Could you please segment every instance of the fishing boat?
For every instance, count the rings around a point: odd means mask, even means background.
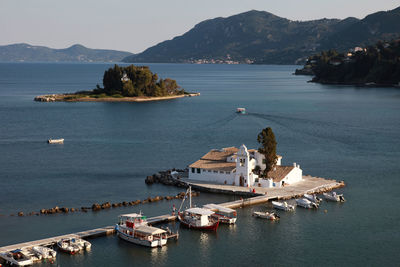
[[[246,114],[246,109],[244,108],[237,108],[236,111],[236,113],[242,114]]]
[[[345,200],[343,196],[343,194],[337,194],[336,192],[332,192],[332,194],[328,193],[323,193],[324,198],[327,200],[337,202],[345,202]]]
[[[148,225],[146,217],[139,213],[140,214],[134,213],[130,214],[119,215],[119,222],[115,227],[118,237],[126,241],[140,245],[151,247],[161,247],[167,244],[168,237],[168,233],[166,230],[154,227]]]
[[[202,208],[192,207],[191,194],[191,187],[190,185],[178,211],[178,219],[182,226],[192,229],[205,230],[211,230],[216,231],[219,225],[219,220],[212,216],[214,213],[214,211],[208,209]],[[189,208],[183,211],[181,211],[183,204],[185,200],[189,194]]]
[[[220,205],[214,204],[208,204],[203,206],[205,208],[214,211],[214,214],[210,215],[214,218],[220,221],[220,223],[230,224],[234,224],[236,222],[237,218],[237,214],[236,210],[225,207]]]
[[[43,259],[48,259],[55,258],[57,253],[56,252],[56,251],[50,248],[42,246],[34,246],[32,249],[35,253],[41,255]]]
[[[59,139],[50,139],[52,138],[48,139],[48,143],[51,144],[62,144],[64,143],[64,139],[63,138]]]
[[[314,194],[304,194],[304,197],[309,200],[315,203],[319,203],[323,200]]]
[[[284,203],[273,201],[272,200],[272,204],[275,209],[278,209],[286,211],[294,211],[295,207],[292,205],[287,204],[287,202],[282,202]]]
[[[318,204],[311,201],[305,198],[301,198],[303,199],[296,199],[296,203],[298,207],[299,206],[305,208],[310,209],[314,208],[317,209],[319,205]]]
[[[33,264],[33,260],[29,257],[20,249],[16,249],[8,252],[2,253],[0,253],[0,257],[9,265],[22,266],[26,266],[31,265]]]
[[[281,218],[276,214],[273,212],[262,212],[255,211],[252,215],[256,217],[265,219],[270,220],[276,220]]]

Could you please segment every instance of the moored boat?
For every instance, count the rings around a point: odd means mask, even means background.
[[[42,246],[35,246],[31,249],[37,254],[40,254],[44,260],[45,259],[55,258],[57,253],[56,252],[56,251],[50,248]]]
[[[319,203],[323,200],[317,196],[318,195],[312,194],[304,194],[304,197],[309,200],[315,203]]]
[[[75,238],[63,238],[57,242],[57,247],[62,251],[68,253],[72,255],[78,253],[82,248],[75,242]]]
[[[255,211],[252,215],[256,217],[265,219],[270,220],[276,220],[281,218],[276,214],[273,212],[264,212]]]
[[[202,208],[192,207],[191,192],[191,187],[190,185],[182,202],[178,212],[178,219],[182,226],[192,229],[205,230],[211,230],[216,231],[219,225],[219,221],[218,218],[212,217],[214,211],[207,209]],[[181,211],[184,202],[187,196],[189,196],[189,208],[183,211]]]
[[[162,229],[150,226],[145,225],[132,228],[126,227],[117,224],[116,229],[118,237],[126,241],[136,244],[144,246],[153,247],[161,247],[167,244],[167,238],[166,231]]]
[[[303,199],[296,199],[296,202],[297,206],[298,206],[309,209],[315,208],[316,209],[318,208],[318,204],[311,201],[305,198],[301,198]]]
[[[147,218],[140,213],[133,213],[131,214],[124,214],[119,216],[119,222],[115,227],[118,237],[126,241],[140,245],[151,247],[159,247],[163,246],[167,244],[168,237],[168,233],[166,230],[154,227],[148,225]]]
[[[236,210],[225,207],[220,205],[214,204],[208,204],[203,206],[205,208],[214,211],[214,214],[210,215],[214,218],[220,221],[220,223],[230,224],[234,224],[236,222],[237,218],[237,214]]]
[[[295,207],[292,205],[287,204],[287,202],[282,202],[284,203],[280,202],[272,201],[272,204],[275,209],[278,209],[286,211],[294,211]]]
[[[17,249],[8,252],[2,253],[0,253],[0,257],[6,262],[6,264],[18,266],[26,266],[31,265],[33,264],[33,260],[26,255],[21,249]]]
[[[332,194],[328,193],[323,193],[324,198],[327,200],[337,202],[345,202],[345,200],[343,196],[343,194],[338,194],[335,192],[330,193]]]
[[[64,143],[64,139],[63,138],[59,139],[50,139],[52,138],[48,139],[48,143],[51,144],[62,144]]]

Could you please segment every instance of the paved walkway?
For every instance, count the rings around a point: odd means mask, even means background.
[[[299,182],[289,185],[282,187],[269,188],[257,187],[249,187],[251,188],[229,185],[225,185],[201,181],[185,179],[180,180],[192,185],[196,189],[204,189],[204,191],[236,194],[240,195],[242,193],[251,195],[250,193],[255,189],[255,195],[267,195],[269,199],[274,198],[284,199],[287,198],[292,198],[301,195],[305,193],[313,193],[332,190],[332,189],[344,186],[344,182],[337,182],[336,180],[332,180],[318,177],[307,176],[303,176],[303,180]]]

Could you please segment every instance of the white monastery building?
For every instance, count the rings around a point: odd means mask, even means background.
[[[255,149],[249,149],[243,144],[239,149],[235,147],[230,147],[219,150],[213,149],[198,160],[189,166],[189,179],[219,183],[221,184],[234,185],[247,187],[254,186],[271,188],[272,187],[279,187],[289,185],[297,182],[302,179],[302,171],[299,164],[293,163],[293,166],[282,166],[281,161],[282,157],[278,156],[277,164],[272,171],[268,172],[267,178],[260,178],[257,174],[253,172],[257,165],[263,170],[265,167],[265,161],[264,156]]]

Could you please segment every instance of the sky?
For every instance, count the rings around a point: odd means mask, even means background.
[[[28,43],[34,45],[41,45],[53,48],[65,48],[78,43],[91,48],[113,49],[138,53],[153,45],[185,33],[198,23],[204,20],[219,17],[226,17],[253,9],[266,11],[291,20],[309,20],[325,18],[337,18],[342,19],[350,16],[362,19],[367,15],[379,11],[387,11],[400,6],[400,0],[202,0],[198,1],[188,0],[63,0],[0,0],[0,45],[19,43]]]

